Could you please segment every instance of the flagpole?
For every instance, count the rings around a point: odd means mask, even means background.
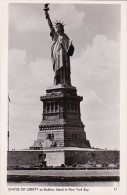
[[[8,131],[7,135],[8,139],[8,152],[9,150],[9,139],[10,135],[9,130],[9,105],[10,99],[8,94]]]

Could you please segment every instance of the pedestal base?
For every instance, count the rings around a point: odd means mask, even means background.
[[[38,149],[40,147],[44,149],[48,148],[69,147],[91,148],[89,141],[86,138],[86,134],[84,130],[84,125],[81,120],[80,105],[81,100],[82,101],[83,97],[77,95],[77,92],[76,87],[70,86],[61,85],[57,85],[55,86],[49,87],[46,91],[46,95],[40,98],[43,103],[43,115],[42,120],[39,126],[39,131],[38,135],[37,140],[34,141],[34,145],[30,148],[34,149]]]

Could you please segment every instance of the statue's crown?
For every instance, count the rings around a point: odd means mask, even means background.
[[[65,24],[63,22],[55,20],[57,21],[55,22],[54,23],[55,28],[57,25],[61,25],[64,29]]]

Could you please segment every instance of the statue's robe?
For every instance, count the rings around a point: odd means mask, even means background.
[[[54,29],[50,34],[52,38],[53,42],[53,44],[51,48],[51,56],[53,65],[53,69],[55,73],[54,79],[54,83],[55,85],[60,84],[71,85],[70,72],[71,74],[70,67],[70,56],[73,55],[74,49],[73,45],[70,42],[70,41],[69,37],[65,34],[61,35],[63,36],[58,35],[58,34]]]

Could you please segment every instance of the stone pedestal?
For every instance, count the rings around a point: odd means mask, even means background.
[[[49,88],[46,90],[46,94],[45,96],[41,96],[40,99],[43,103],[43,109],[42,120],[39,126],[38,138],[34,141],[34,145],[29,149],[41,149],[59,147],[72,147],[89,148],[91,147],[89,142],[86,138],[86,134],[84,130],[84,125],[81,120],[80,105],[80,103],[83,99],[83,97],[77,95],[77,91],[75,87],[62,85],[59,84]]]

